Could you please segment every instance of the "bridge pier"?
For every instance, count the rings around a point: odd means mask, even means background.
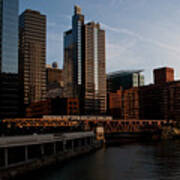
[[[54,154],[57,154],[57,150],[56,143],[55,141],[53,145]]]
[[[8,148],[5,148],[4,150],[5,164],[5,168],[8,168],[9,163],[8,162]]]
[[[82,146],[82,142],[80,138],[78,141],[78,147],[80,150]]]
[[[67,152],[66,147],[66,141],[64,139],[63,144],[63,152]]]
[[[41,155],[44,156],[45,152],[44,148],[44,144],[41,144],[40,147],[41,151]]]
[[[28,146],[25,146],[25,162],[28,162]]]
[[[74,151],[74,141],[72,139],[71,146],[72,144],[72,149],[71,149],[73,153]]]

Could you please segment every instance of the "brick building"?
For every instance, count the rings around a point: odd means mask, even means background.
[[[107,104],[107,110],[108,114],[113,116],[115,118],[122,118],[122,89],[121,89],[116,92],[112,93],[108,93]]]
[[[130,88],[132,89],[128,89],[123,91],[123,95],[122,102],[123,106],[122,110],[123,114],[123,119],[139,119],[139,89],[137,88]]]
[[[79,100],[76,98],[57,98],[53,99],[50,99],[43,101],[36,102],[29,105],[26,109],[26,117],[41,117],[44,115],[79,115]]]
[[[155,69],[154,72],[154,82],[157,86],[157,84],[161,84],[174,81],[174,70],[173,68],[165,67],[163,68]]]
[[[130,88],[132,89],[123,90],[121,89],[119,90],[115,93],[109,93],[108,96],[108,114],[113,116],[116,119],[139,119],[139,89],[137,88]]]
[[[173,82],[168,82],[160,85],[153,85],[147,86],[140,88],[140,95],[139,93],[140,99],[140,118],[143,119],[147,119],[176,120],[180,120],[180,81],[175,81]]]
[[[124,91],[121,89],[114,93],[109,93],[108,104],[108,113],[115,118],[124,119],[132,119],[155,120],[180,120],[180,81],[174,81],[174,70],[171,68],[161,68],[154,70],[154,78],[155,84],[144,86],[137,88],[132,88]]]
[[[140,101],[139,100],[140,106],[140,118],[143,119],[148,119],[169,120],[180,120],[180,81],[174,81],[174,71],[172,68],[164,67],[166,68],[155,69],[154,72],[154,82],[155,84],[142,87],[139,89],[139,93]]]

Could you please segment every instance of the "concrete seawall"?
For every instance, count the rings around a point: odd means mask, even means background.
[[[37,170],[44,167],[57,164],[74,157],[88,153],[97,149],[101,147],[101,143],[95,140],[95,136],[93,132],[86,132],[84,133],[73,133],[57,135],[40,135],[30,136],[16,137],[0,138],[0,180],[4,180],[16,177],[27,173],[34,170]]]

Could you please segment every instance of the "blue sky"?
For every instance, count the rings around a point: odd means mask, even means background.
[[[63,63],[63,32],[71,27],[71,17],[73,13],[73,7],[75,4],[80,5],[87,21],[93,21],[100,22],[102,28],[106,30],[106,65],[107,72],[110,72],[118,70],[135,69],[145,69],[145,76],[146,84],[153,81],[152,69],[164,66],[169,66],[175,68],[176,79],[180,79],[180,0],[20,0],[20,12],[27,8],[37,10],[47,15],[47,64],[57,60],[61,67]]]

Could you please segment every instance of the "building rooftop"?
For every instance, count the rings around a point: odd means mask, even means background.
[[[139,69],[141,70],[124,70],[112,72],[108,73],[107,76],[108,78],[112,77],[110,78],[114,77],[123,76],[129,75],[135,73],[140,73],[144,71],[145,70]]]

